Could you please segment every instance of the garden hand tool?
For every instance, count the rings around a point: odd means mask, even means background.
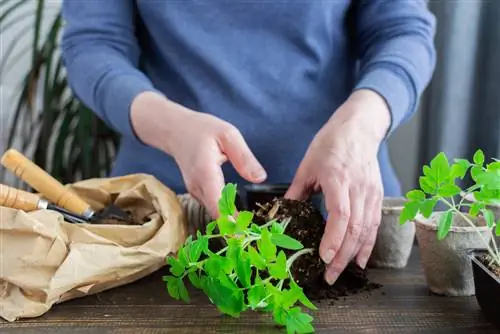
[[[83,217],[71,213],[66,210],[55,205],[40,196],[36,194],[10,187],[6,185],[0,184],[0,206],[2,206],[29,212],[41,209],[46,209],[56,211],[62,214],[65,219],[66,220],[71,223],[87,223],[87,220]]]
[[[83,217],[90,222],[105,219],[130,220],[129,215],[117,206],[113,204],[107,206],[102,210],[97,212],[74,192],[67,188],[45,171],[27,158],[15,149],[10,149],[2,155],[1,164],[41,194],[50,201],[59,207]]]

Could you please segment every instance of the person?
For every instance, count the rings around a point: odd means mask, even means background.
[[[208,209],[212,217],[217,217],[217,202],[225,183],[290,183],[286,198],[304,199],[314,192],[322,191],[327,218],[319,253],[326,266],[325,280],[332,285],[350,261],[355,260],[360,267],[365,267],[374,245],[379,224],[383,197],[400,195],[400,186],[390,161],[387,146],[387,138],[415,113],[421,95],[431,79],[435,65],[434,36],[436,21],[424,0],[304,1],[186,0],[182,1],[134,0],[64,0],[61,10],[65,24],[61,47],[70,85],[76,96],[122,136],[112,176],[134,173],[152,174],[177,193],[188,192]]]

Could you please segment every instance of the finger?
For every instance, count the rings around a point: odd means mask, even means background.
[[[284,197],[287,199],[298,200],[306,200],[310,196],[312,191],[310,185],[310,179],[306,176],[310,173],[307,173],[307,154],[304,160],[299,167],[295,176],[293,180]]]
[[[319,250],[320,256],[325,263],[328,264],[334,259],[340,248],[347,230],[347,226],[350,218],[350,214],[349,195],[347,182],[344,182],[338,179],[335,179],[325,183],[322,187],[323,195],[324,193],[325,206],[327,213],[327,221],[323,237],[321,241]]]
[[[371,212],[373,219],[368,237],[363,243],[357,256],[356,261],[359,266],[364,269],[370,257],[376,242],[378,231],[381,221],[381,212],[383,196],[379,196],[378,200],[376,201],[374,206]]]
[[[236,170],[242,177],[251,182],[258,183],[262,182],[268,177],[265,170],[251,151],[240,132],[236,128],[230,127],[219,136],[218,141],[221,150],[227,157]]]
[[[202,201],[207,210],[213,219],[217,219],[219,215],[218,203],[221,196],[224,185],[224,178],[223,173],[221,167],[216,164],[211,164],[203,174],[203,179],[201,187],[200,185]]]
[[[364,214],[363,209],[365,202],[364,194],[356,188],[350,188],[349,193],[350,211],[351,213],[346,232],[340,249],[334,258],[327,267],[325,274],[325,279],[330,285],[335,283],[335,282],[353,257],[354,251],[356,250],[363,227],[364,222],[363,221]]]
[[[364,244],[369,237],[371,232],[372,227],[377,217],[373,215],[376,209],[379,204],[379,197],[372,192],[368,192],[366,198],[366,204],[364,208],[363,228],[359,240],[358,247],[355,249],[354,254],[357,255]]]

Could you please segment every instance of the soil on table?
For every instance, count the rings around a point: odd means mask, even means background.
[[[305,247],[314,249],[313,253],[300,256],[294,263],[292,267],[292,274],[297,284],[304,288],[304,292],[311,300],[334,299],[363,292],[369,292],[382,286],[371,282],[367,279],[367,272],[359,267],[353,262],[349,264],[333,286],[328,285],[324,279],[325,265],[319,255],[319,246],[323,235],[325,224],[324,218],[318,208],[308,201],[299,201],[281,198],[277,198],[272,201],[264,204],[259,204],[260,209],[255,212],[255,223],[262,224],[274,219],[280,222],[287,218],[291,218],[290,222],[286,228],[286,234],[301,242]],[[287,256],[294,252],[288,251]]]
[[[486,254],[482,254],[478,259],[495,275],[500,278],[500,268],[494,261],[491,256],[492,255]]]

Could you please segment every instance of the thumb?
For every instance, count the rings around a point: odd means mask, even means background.
[[[284,197],[287,199],[298,200],[306,200],[311,195],[312,191],[309,184],[307,176],[306,169],[303,164],[299,168],[293,180]]]
[[[227,132],[219,141],[219,145],[221,150],[227,157],[240,176],[253,183],[261,183],[267,178],[267,174],[265,170],[251,151],[240,132],[234,128],[230,128],[233,130]]]

